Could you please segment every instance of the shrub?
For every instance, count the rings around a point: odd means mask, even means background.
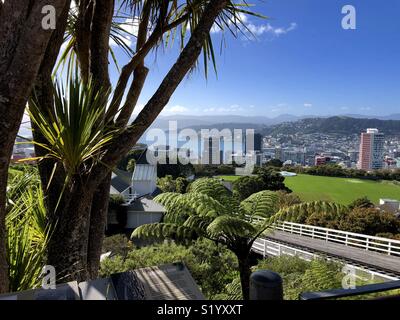
[[[180,261],[184,262],[205,296],[209,299],[217,298],[219,293],[224,293],[226,289],[226,285],[233,281],[237,275],[236,269],[237,263],[236,257],[227,249],[208,240],[199,240],[188,246],[179,245],[173,242],[166,242],[141,248],[137,248],[130,250],[125,259],[119,255],[102,261],[100,269],[100,274],[103,278],[113,273],[122,272],[139,268],[167,264]]]
[[[111,251],[114,254],[119,255],[125,258],[127,255],[133,248],[132,242],[128,239],[126,235],[122,234],[119,234],[111,236],[105,238],[103,242],[102,251],[104,253]]]

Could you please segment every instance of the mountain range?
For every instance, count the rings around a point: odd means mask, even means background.
[[[256,116],[223,115],[207,116],[193,116],[185,115],[163,116],[158,117],[152,125],[151,127],[165,130],[169,130],[169,121],[177,121],[178,129],[187,128],[199,129],[204,128],[215,128],[219,129],[226,128],[232,128],[232,125],[236,125],[237,129],[246,128],[250,128],[259,129],[268,126],[273,126],[289,122],[291,123],[307,119],[331,119],[352,119],[375,120],[379,120],[383,121],[390,120],[400,120],[400,113],[384,116],[367,116],[359,114],[347,114],[339,116],[323,116],[307,115],[299,116],[288,114],[283,114],[276,117]],[[367,123],[376,123],[373,121],[367,121]]]
[[[355,134],[359,134],[369,128],[376,128],[387,135],[400,135],[400,120],[389,120],[357,118],[346,116],[333,116],[335,117],[323,118],[311,118],[303,119],[293,122],[287,122],[271,126],[264,127],[261,131],[264,134],[276,135],[277,134],[285,134],[289,135],[294,134],[300,134],[321,133],[330,134],[335,133],[347,135]]]

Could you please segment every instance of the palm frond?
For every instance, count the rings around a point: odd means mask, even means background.
[[[242,219],[237,217],[227,216],[222,216],[215,219],[207,228],[207,232],[211,237],[216,238],[222,237],[235,238],[251,238],[257,232],[257,228],[252,224]]]
[[[268,218],[270,217],[279,211],[279,196],[275,192],[269,191],[262,191],[251,195],[246,199],[241,202],[240,207],[245,213],[247,217],[254,218]]]
[[[146,224],[139,227],[134,230],[131,236],[132,238],[151,239],[163,239],[167,238],[180,241],[190,241],[196,239],[198,235],[196,233],[192,228],[180,225],[173,224],[167,223],[156,223],[152,224]]]

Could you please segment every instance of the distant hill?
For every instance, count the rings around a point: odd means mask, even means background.
[[[304,134],[313,133],[326,133],[355,134],[359,134],[367,128],[377,128],[382,132],[388,135],[400,135],[400,120],[386,120],[374,119],[356,118],[345,116],[333,116],[335,117],[321,118],[310,118],[304,119],[294,122],[287,122],[264,128],[262,131],[263,134],[291,134],[300,133]]]

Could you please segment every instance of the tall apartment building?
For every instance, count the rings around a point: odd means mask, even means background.
[[[380,133],[378,129],[374,129],[368,128],[367,132],[363,132],[361,135],[360,150],[358,166],[359,169],[370,171],[369,170],[383,169],[384,151],[384,134]]]
[[[219,137],[208,137],[203,139],[203,151],[201,159],[201,163],[204,164],[208,165],[215,164],[221,164],[223,160],[222,152],[220,144],[221,142]]]

